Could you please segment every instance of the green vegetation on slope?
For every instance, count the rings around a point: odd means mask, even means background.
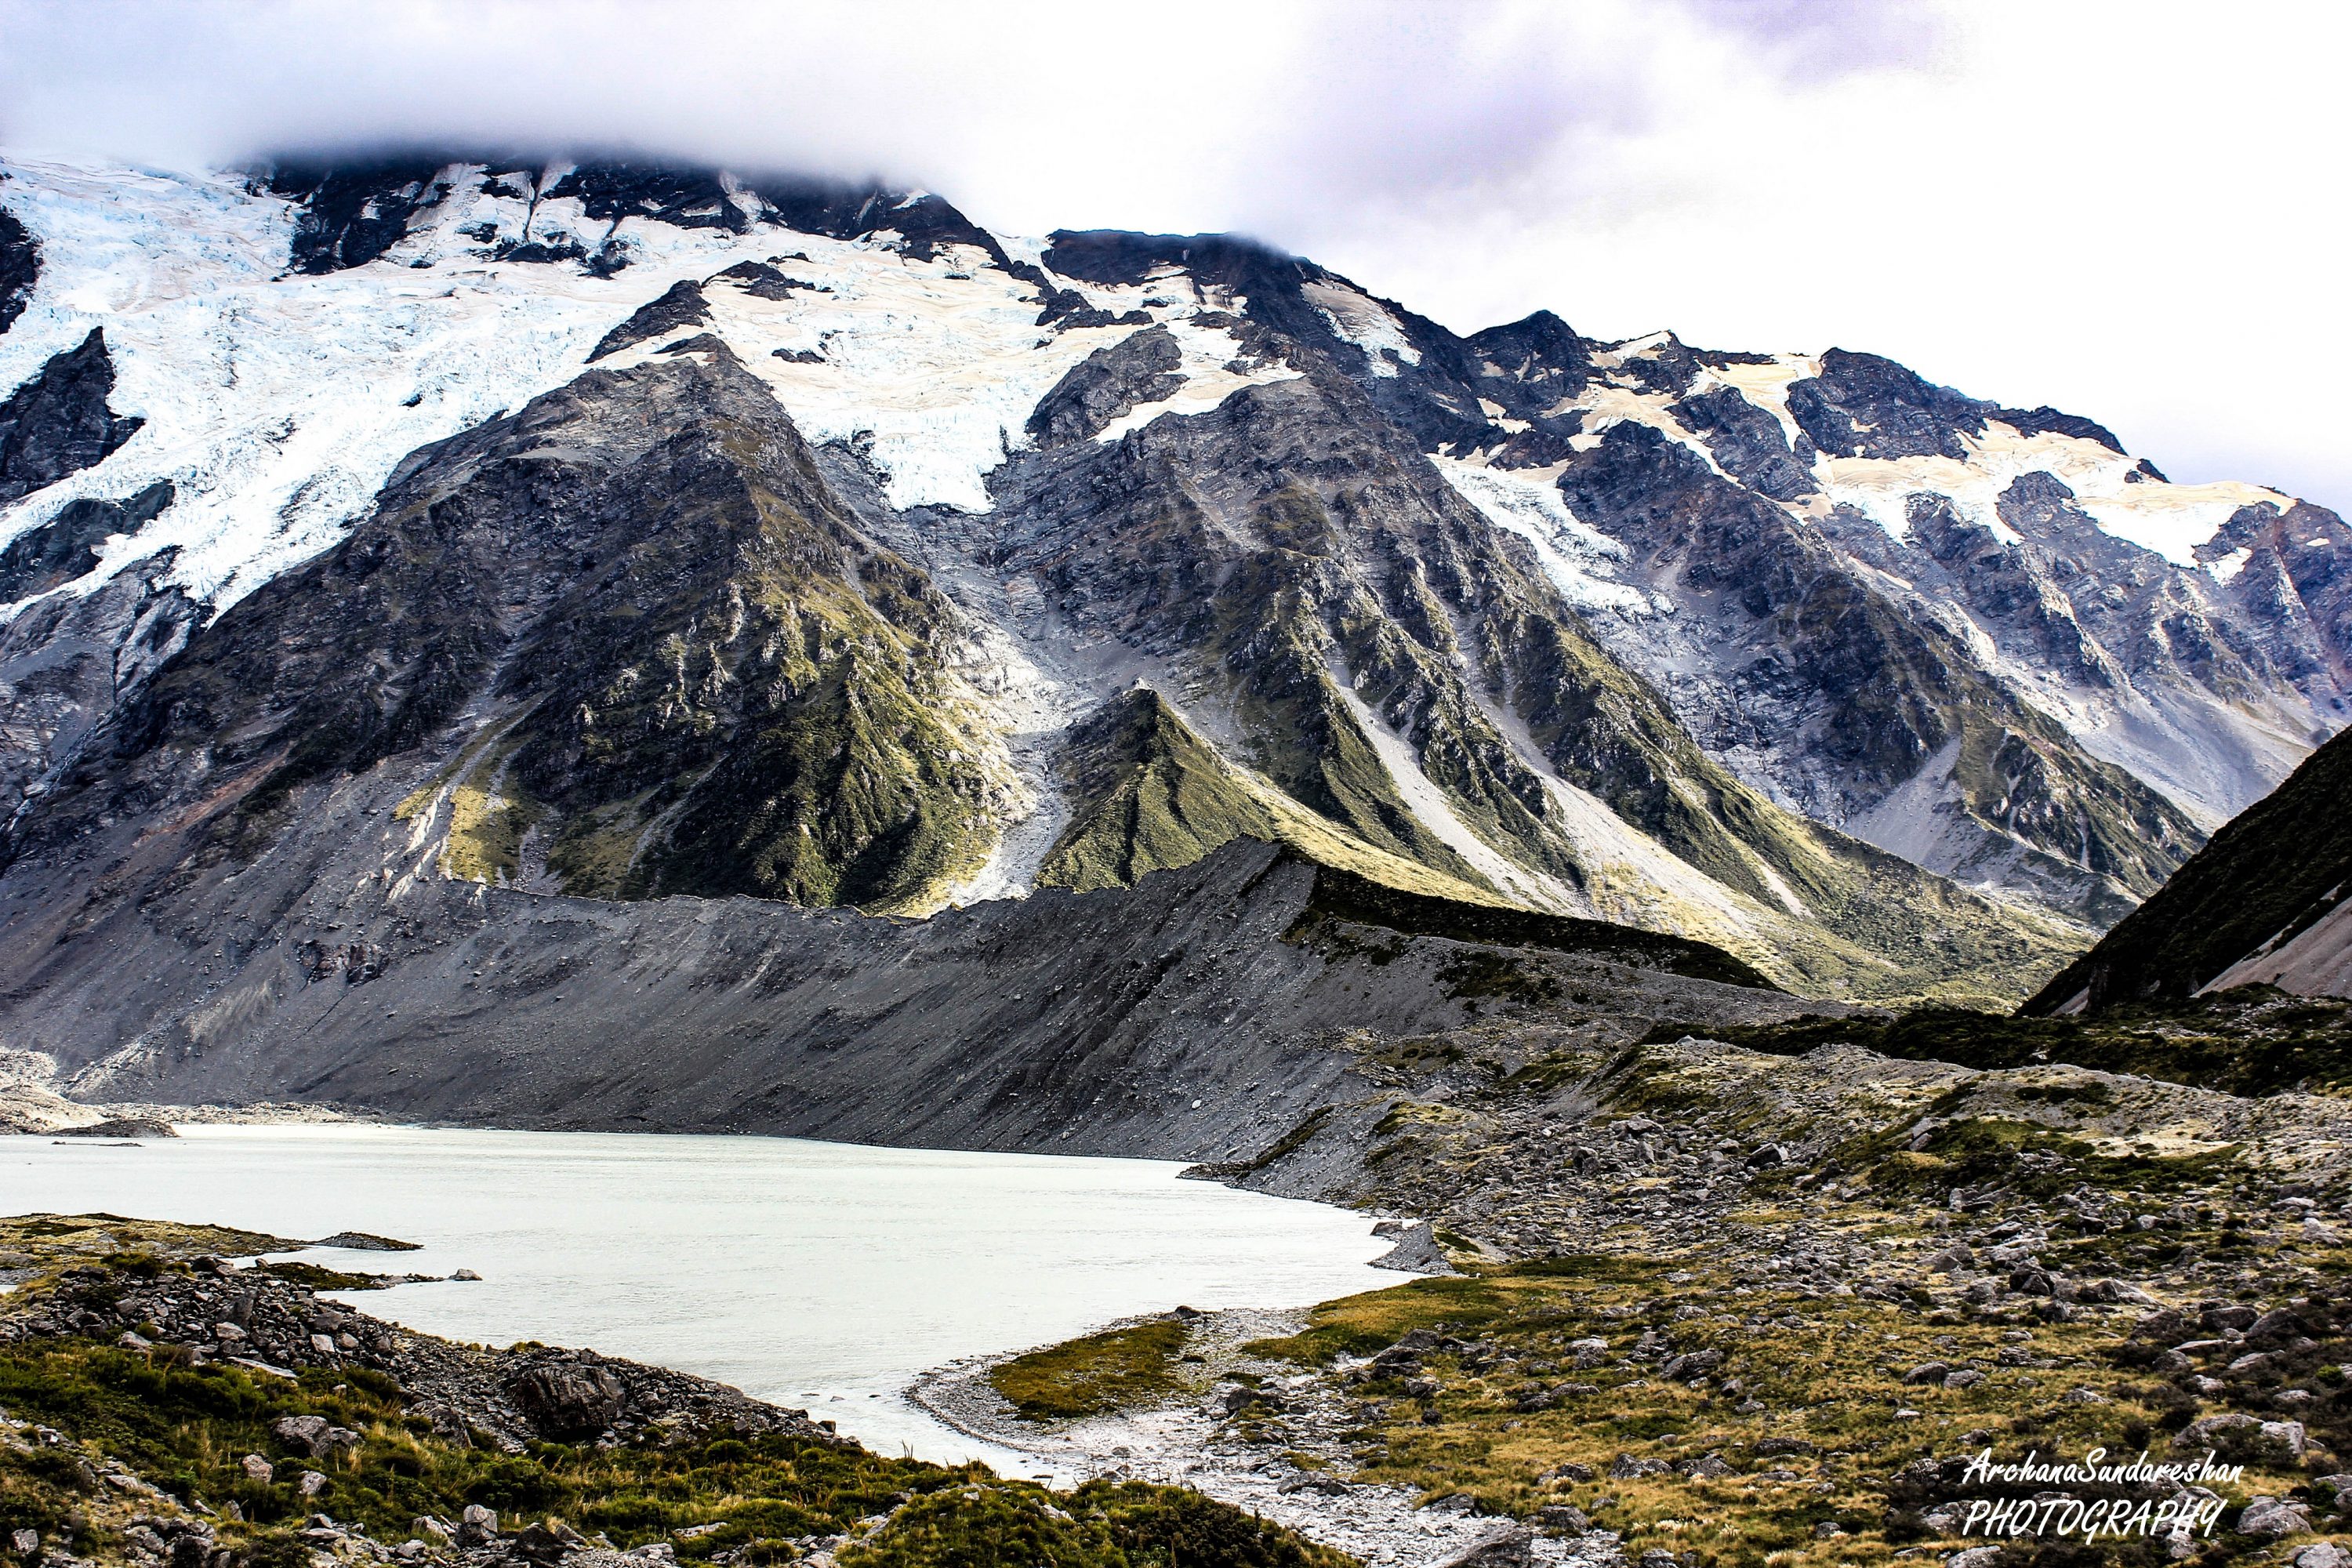
[[[1927,1313],[1912,1301],[1738,1285],[1701,1260],[1573,1254],[1396,1287],[1318,1306],[1303,1332],[1244,1347],[1292,1367],[1329,1367],[1338,1357],[1391,1356],[1342,1376],[1361,1418],[1348,1433],[1358,1482],[1398,1484],[1431,1500],[1466,1495],[1480,1511],[1547,1522],[1566,1509],[1622,1536],[1628,1562],[1656,1550],[1711,1566],[1769,1562],[1778,1568],[1886,1563],[1930,1543],[1969,1545],[1924,1513],[1953,1498],[2028,1496],[2033,1488],[1961,1480],[1963,1458],[1990,1446],[2005,1462],[2032,1450],[2076,1459],[2089,1448],[2171,1458],[2167,1440],[2201,1413],[2198,1402],[2145,1371],[2165,1342],[2143,1342],[2114,1319],[2040,1320],[2023,1312]],[[2352,1398],[2316,1347],[2285,1365],[2232,1374],[2231,1400],[2262,1401],[2252,1379],[2276,1384],[2320,1374],[2323,1405],[2305,1407],[2315,1435],[2344,1433]],[[2302,1495],[2308,1478],[2283,1455],[2255,1465],[2234,1494]],[[2262,1543],[2221,1529],[2202,1563],[2241,1559]],[[2315,1298],[2304,1319],[2338,1318],[2342,1290]],[[1891,1215],[1873,1215],[1872,1235],[1909,1227]],[[1944,1387],[1947,1368],[1970,1368],[1968,1386]],[[2163,1562],[2161,1537],[2142,1560]]]
[[[298,1384],[217,1363],[192,1371],[144,1353],[72,1340],[0,1347],[0,1407],[67,1434],[67,1446],[22,1452],[0,1447],[0,1533],[26,1529],[109,1562],[121,1558],[121,1533],[92,1517],[107,1491],[91,1461],[114,1459],[180,1500],[242,1515],[223,1535],[257,1563],[306,1563],[309,1553],[291,1535],[310,1512],[326,1511],[384,1542],[407,1539],[418,1515],[455,1519],[469,1503],[493,1508],[505,1519],[551,1517],[623,1548],[668,1540],[684,1561],[790,1562],[796,1538],[840,1534],[879,1514],[890,1522],[839,1553],[845,1566],[1050,1562],[1069,1568],[1166,1568],[1219,1563],[1280,1568],[1334,1568],[1344,1560],[1237,1510],[1177,1489],[1097,1482],[1062,1498],[1034,1485],[1001,1481],[977,1464],[951,1468],[877,1456],[852,1446],[777,1435],[611,1448],[541,1442],[519,1456],[444,1440],[406,1413],[399,1388],[363,1368],[305,1372]],[[309,1460],[272,1436],[271,1424],[287,1415],[319,1415],[361,1436],[343,1457],[320,1462],[328,1482],[314,1498],[299,1493],[291,1473]],[[257,1479],[242,1463],[249,1453],[272,1458],[285,1479]]]
[[[1492,889],[1375,846],[1225,761],[1157,691],[1140,687],[1113,700],[1076,729],[1061,762],[1075,804],[1074,816],[1040,868],[1039,884],[1087,891],[1130,884],[1153,871],[1187,865],[1236,837],[1288,845],[1321,864],[1343,867],[1382,883],[1471,904],[1496,901]]]

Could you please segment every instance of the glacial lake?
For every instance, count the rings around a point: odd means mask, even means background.
[[[1046,1474],[1045,1466],[966,1437],[904,1401],[902,1392],[919,1372],[960,1358],[1047,1344],[1132,1314],[1174,1308],[1294,1307],[1404,1281],[1366,1264],[1387,1247],[1362,1214],[1177,1178],[1181,1164],[1152,1161],[887,1149],[778,1138],[477,1131],[345,1124],[299,1127],[183,1126],[181,1137],[127,1147],[26,1136],[0,1138],[0,1211],[92,1213],[236,1226],[294,1238],[363,1231],[423,1244],[416,1253],[298,1253],[323,1264],[373,1272],[479,1272],[480,1281],[408,1285],[341,1299],[372,1314],[441,1336],[499,1345],[528,1340],[586,1348],[706,1375],[828,1420],[873,1448],[946,1462],[979,1458],[1011,1474]]]

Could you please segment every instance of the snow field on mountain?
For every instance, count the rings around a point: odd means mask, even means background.
[[[2005,543],[2019,538],[1999,517],[1998,500],[2015,479],[2027,473],[2046,471],[2068,486],[2084,510],[2110,535],[2150,551],[2188,570],[2199,567],[2196,552],[2240,508],[2265,502],[2285,510],[2293,500],[2263,487],[2231,481],[2189,486],[2129,478],[2138,462],[2094,441],[2051,433],[2023,435],[2000,420],[1991,420],[1983,437],[1960,436],[1969,456],[1959,461],[1933,455],[1888,459],[1824,456],[1813,468],[1829,504],[1852,504],[1897,539],[1908,538],[1907,500],[1914,492],[1934,492],[1948,497],[1963,518],[1981,524]]]
[[[646,362],[678,342],[714,329],[750,369],[766,382],[808,440],[858,442],[883,478],[887,498],[898,509],[940,504],[975,514],[993,510],[986,478],[1010,452],[1029,445],[1024,426],[1037,402],[1086,357],[1143,329],[1133,325],[1055,330],[1038,328],[1034,288],[994,267],[983,253],[946,246],[931,262],[919,262],[869,245],[829,241],[787,235],[803,257],[776,262],[787,277],[817,285],[774,300],[753,292],[743,279],[719,278],[703,285],[713,324],[681,326],[599,363],[614,368]],[[1165,413],[1202,413],[1242,386],[1296,377],[1286,364],[1254,363],[1234,372],[1243,348],[1227,330],[1192,323],[1188,303],[1158,307],[1182,352],[1183,386],[1169,399],[1134,410],[1103,434],[1111,439]]]
[[[449,223],[411,238],[373,265],[314,277],[286,271],[294,209],[230,176],[135,174],[101,166],[22,160],[7,163],[2,199],[42,241],[42,273],[30,307],[0,342],[0,385],[13,387],[101,325],[117,371],[111,408],[147,423],[109,459],[0,510],[0,542],[37,526],[74,498],[122,499],[162,479],[178,487],[176,501],[135,537],[110,542],[99,570],[75,586],[85,593],[127,563],[170,546],[181,551],[169,578],[221,610],[278,573],[338,542],[408,451],[470,427],[572,377],[596,338],[632,309],[679,278],[702,275],[740,251],[772,249],[774,238],[648,225],[628,237],[639,261],[614,279],[589,278],[570,265],[489,263],[445,243]],[[467,217],[478,202],[462,193],[443,205]]]
[[[1580,611],[1613,611],[1636,617],[1671,611],[1671,605],[1656,602],[1643,589],[1613,580],[1626,547],[1576,520],[1556,488],[1559,468],[1500,469],[1444,454],[1430,459],[1451,486],[1493,523],[1528,541],[1553,584]]]
[[[1339,336],[1365,351],[1371,372],[1375,376],[1394,377],[1400,374],[1398,364],[1417,365],[1423,357],[1390,309],[1353,288],[1321,279],[1305,282],[1301,290],[1307,301],[1321,314]]]
[[[1245,360],[1242,345],[1230,331],[1221,326],[1204,326],[1187,320],[1172,319],[1165,323],[1180,348],[1181,358],[1177,374],[1184,376],[1184,384],[1164,400],[1138,406],[1104,427],[1095,439],[1108,443],[1167,414],[1189,416],[1211,411],[1235,392],[1249,386],[1298,378],[1300,374],[1284,363]]]
[[[535,201],[469,165],[443,171],[450,195],[412,218],[410,234],[372,264],[313,277],[287,271],[296,209],[230,174],[137,174],[102,165],[21,159],[7,162],[0,195],[43,244],[42,275],[30,307],[0,342],[0,386],[15,387],[100,325],[117,371],[112,409],[147,422],[118,453],[0,511],[0,543],[41,523],[75,498],[122,499],[162,479],[176,485],[176,502],[134,537],[113,539],[80,593],[162,548],[180,551],[168,579],[218,610],[343,537],[406,454],[514,408],[579,374],[594,342],[633,310],[681,279],[703,279],[740,260],[771,260],[812,287],[771,302],[726,279],[706,287],[720,331],[815,442],[862,438],[893,505],[991,510],[985,477],[1020,445],[1028,413],[1067,369],[1135,328],[1037,329],[1034,289],[971,249],[950,247],[925,261],[899,254],[888,235],[842,242],[764,225],[745,235],[626,217],[616,225],[586,219],[576,198]],[[1228,372],[1241,348],[1229,333],[1177,321],[1186,387],[1143,415],[1199,412],[1243,384],[1296,374],[1280,364]],[[536,243],[614,247],[631,264],[612,278],[589,277],[576,264],[490,260],[477,234],[524,235]],[[777,358],[777,349],[819,353],[814,364]]]
[[[2285,510],[2293,499],[2264,487],[2231,481],[2181,486],[2137,475],[2140,459],[2116,452],[2098,442],[2049,432],[2027,435],[1995,418],[1981,437],[1960,436],[1969,454],[1961,460],[1926,457],[1892,459],[1822,457],[1812,468],[1831,504],[1853,504],[1896,539],[1908,539],[1908,495],[1924,490],[1947,495],[1964,517],[1981,523],[2006,543],[2017,538],[1998,517],[1997,498],[2025,472],[2047,471],[2063,481],[2105,533],[2158,554],[2182,569],[2199,569],[2197,552],[2242,507],[2267,502]],[[1820,373],[1819,359],[1783,353],[1768,364],[1731,364],[1711,369],[1693,388],[1698,393],[1727,385],[1780,421],[1792,448],[1802,436],[1786,402],[1790,384]],[[2230,567],[2212,563],[2206,568],[2218,582],[2227,582],[2244,563],[2242,556]]]
[[[945,246],[927,263],[872,246],[773,231],[766,247],[801,252],[775,262],[788,278],[817,285],[772,300],[750,292],[741,279],[715,279],[703,286],[716,330],[746,366],[766,382],[809,441],[863,441],[893,506],[944,505],[977,514],[992,510],[985,476],[1026,440],[1023,426],[1040,398],[1087,355],[1126,336],[1132,328],[1040,329],[1034,288],[996,268],[977,249]],[[643,362],[671,343],[711,329],[688,324],[600,363],[617,367]],[[781,356],[814,353],[814,363]]]

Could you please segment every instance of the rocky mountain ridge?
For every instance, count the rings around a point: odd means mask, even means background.
[[[2352,921],[2345,918],[2344,895],[2352,886],[2352,839],[2342,807],[2352,789],[2352,750],[2340,736],[2314,752],[2279,788],[2227,825],[2151,898],[2025,1003],[2027,1014],[2095,1013],[2124,1005],[2174,1002],[2239,987],[2273,985],[2302,995],[2352,995]]]
[[[0,184],[0,281],[20,303],[0,356],[29,486],[1,515],[0,734],[13,804],[0,924],[53,945],[16,967],[10,1011],[30,1019],[86,989],[121,943],[158,955],[237,925],[232,969],[301,949],[290,910],[368,889],[370,921],[488,887],[624,900],[731,894],[917,914],[1039,887],[1113,888],[1253,837],[1420,895],[1621,921],[1712,942],[1811,994],[2021,994],[2341,720],[2343,525],[2313,505],[2247,486],[2171,486],[2087,420],[1976,403],[1869,355],[1770,356],[1584,340],[1549,314],[1460,338],[1310,264],[1228,237],[989,236],[938,198],[635,165],[433,158],[246,175],[168,176],[17,160]],[[71,1070],[156,1027],[191,1039],[220,984],[170,986],[59,1056]]]

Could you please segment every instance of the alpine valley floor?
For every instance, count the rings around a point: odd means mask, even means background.
[[[1971,1504],[2049,1491],[1969,1479],[1968,1459],[2140,1455],[2242,1466],[2212,1491],[2212,1531],[2083,1545],[2038,1537],[2000,1545],[2000,1563],[2296,1561],[2312,1568],[2352,1531],[2336,1500],[2352,1451],[2352,1262],[2345,1005],[2254,991],[2073,1022],[1940,1013],[1809,1015],[1701,1032],[1664,1021],[1632,1040],[1519,1019],[1472,1023],[1360,1055],[1328,1103],[1276,1141],[1200,1174],[1400,1215],[1401,1251],[1431,1277],[1293,1314],[1178,1312],[926,1379],[919,1397],[974,1433],[1098,1475],[1096,1488],[1034,1502],[1122,1536],[1106,1489],[1180,1484],[1370,1563],[1872,1563],[1994,1549],[1960,1532]],[[778,1485],[765,1444],[656,1486],[651,1428],[623,1429],[617,1407],[592,1444],[595,1474],[506,1493],[621,1544],[730,1562],[832,1552],[846,1565],[929,1515],[934,1484],[889,1472],[907,1501],[785,1527],[698,1502],[697,1485]],[[18,1263],[90,1304],[46,1307],[37,1284],[11,1301],[44,1356],[121,1357],[106,1297],[153,1318],[136,1246],[63,1261],[20,1223]],[[435,1391],[404,1375],[408,1412],[381,1405],[377,1440],[432,1447]],[[364,1558],[354,1522],[389,1542],[396,1521],[330,1510],[310,1547]],[[141,1360],[222,1352],[208,1306]],[[2178,1483],[2071,1486],[2084,1500],[2183,1506]],[[542,1469],[576,1462],[529,1438],[496,1404],[465,1420],[520,1440]],[[48,1360],[1,1398],[21,1418],[65,1372]],[[2221,1047],[2247,1065],[2230,1092],[2184,1085]],[[957,1496],[993,1515],[1034,1494],[965,1479]],[[81,1538],[100,1558],[143,1540],[110,1514]],[[460,1495],[497,1491],[469,1473],[426,1512],[457,1529]],[[663,1500],[625,1518],[590,1500],[644,1485]],[[47,1415],[96,1469],[110,1437]],[[445,1544],[420,1524],[412,1560],[509,1550]],[[584,1549],[544,1525],[538,1550],[585,1568]],[[204,1436],[216,1476],[238,1441]],[[493,1356],[489,1383],[521,1374]]]

